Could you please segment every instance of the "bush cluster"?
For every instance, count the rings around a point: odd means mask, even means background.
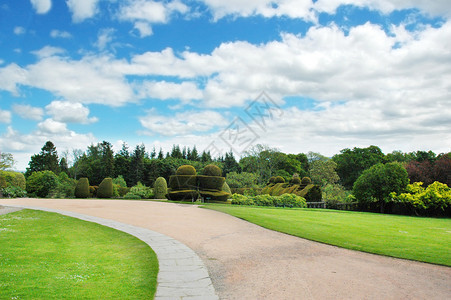
[[[22,197],[26,196],[26,183],[24,175],[22,173],[10,171],[0,171],[0,197],[7,197],[11,198]]]
[[[232,204],[237,205],[248,205],[263,206],[286,207],[290,207],[290,208],[294,207],[303,208],[307,207],[306,200],[299,196],[292,194],[283,194],[279,196],[273,196],[266,194],[259,195],[255,196],[246,196],[239,194],[232,194]]]
[[[391,193],[392,200],[396,203],[404,206],[409,210],[418,215],[444,215],[451,216],[451,188],[444,184],[437,181],[424,188],[422,182],[416,182],[407,186],[405,193],[400,193],[399,196],[396,192]]]
[[[153,192],[151,188],[147,187],[140,182],[139,181],[136,185],[129,189],[131,190],[123,197],[126,199],[149,199],[153,197]]]
[[[307,177],[302,178],[302,180],[298,177],[292,178],[287,184],[281,176],[271,178],[267,186],[262,189],[261,194],[268,194],[272,196],[279,196],[285,194],[293,194],[305,198],[309,202],[318,202],[322,201],[322,192],[320,186],[312,184],[311,178]]]

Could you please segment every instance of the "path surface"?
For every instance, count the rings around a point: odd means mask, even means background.
[[[221,299],[451,299],[451,268],[374,255],[343,249],[314,242],[271,231],[219,212],[199,208],[195,206],[155,202],[106,200],[0,199],[0,205],[24,205],[45,207],[75,212],[117,221],[136,226],[150,229],[169,236],[183,243],[195,251],[207,266],[216,292]]]

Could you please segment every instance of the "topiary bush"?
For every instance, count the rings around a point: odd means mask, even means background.
[[[229,193],[231,195],[232,193],[230,188],[228,184],[226,183],[228,182],[224,182],[223,186],[222,187],[222,191]]]
[[[290,180],[290,184],[295,185],[300,185],[301,183],[301,179],[299,177],[295,177]]]
[[[167,197],[169,200],[178,201],[194,201],[198,198],[199,194],[198,191],[194,190],[178,190],[176,191],[169,191],[167,195]]]
[[[193,166],[189,165],[183,165],[179,167],[176,172],[176,175],[195,175],[197,174],[196,170]]]
[[[113,196],[113,185],[112,178],[105,178],[100,184],[97,190],[97,197],[100,198],[112,198]]]
[[[58,183],[58,177],[51,171],[45,170],[47,171],[42,171],[34,172],[27,178],[26,183],[26,190],[31,196],[35,196],[43,198],[48,196],[49,192],[53,189],[57,187]]]
[[[197,177],[198,185],[200,190],[216,190],[220,191],[225,182],[225,177],[211,176],[198,175]]]
[[[196,189],[197,187],[197,180],[196,175],[171,175],[169,179],[168,187],[173,190],[177,190]]]
[[[303,185],[307,185],[312,184],[312,180],[308,177],[303,177],[301,183]]]
[[[154,195],[155,199],[166,199],[167,189],[167,183],[165,178],[163,177],[158,177],[155,182],[154,185]]]
[[[276,176],[274,180],[274,183],[285,183],[285,179],[281,176]]]
[[[272,177],[270,177],[268,184],[274,184],[275,182],[276,177],[274,176]]]
[[[215,176],[219,177],[222,176],[222,170],[217,166],[212,164],[208,164],[210,165],[205,166],[203,170],[202,174],[206,176]]]
[[[77,183],[77,184],[75,188],[74,194],[76,198],[88,198],[90,195],[90,189],[89,182],[88,178],[80,178]]]

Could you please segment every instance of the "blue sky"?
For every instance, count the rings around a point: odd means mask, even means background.
[[[220,153],[233,149],[238,157],[254,144],[261,143],[288,153],[315,151],[330,156],[345,148],[379,145],[384,152],[430,150],[438,153],[451,151],[451,8],[447,0],[354,0],[251,0],[247,1],[197,0],[154,1],[142,0],[70,0],[62,1],[40,0],[21,1],[8,0],[0,2],[0,151],[13,153],[19,170],[24,170],[32,154],[37,153],[47,140],[53,141],[59,152],[85,149],[89,144],[107,140],[118,150],[125,141],[131,148],[143,142],[149,151],[154,147],[168,151],[174,143]]]

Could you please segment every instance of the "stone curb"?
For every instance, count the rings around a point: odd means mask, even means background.
[[[155,300],[178,299],[202,299],[207,300],[220,298],[216,294],[207,269],[202,261],[194,251],[185,245],[172,238],[154,231],[110,220],[77,213],[40,207],[26,206],[9,206],[9,208],[31,209],[57,213],[87,221],[93,222],[125,232],[134,236],[145,242],[153,249],[157,256],[159,263],[159,271],[157,280],[158,284],[155,296]]]

